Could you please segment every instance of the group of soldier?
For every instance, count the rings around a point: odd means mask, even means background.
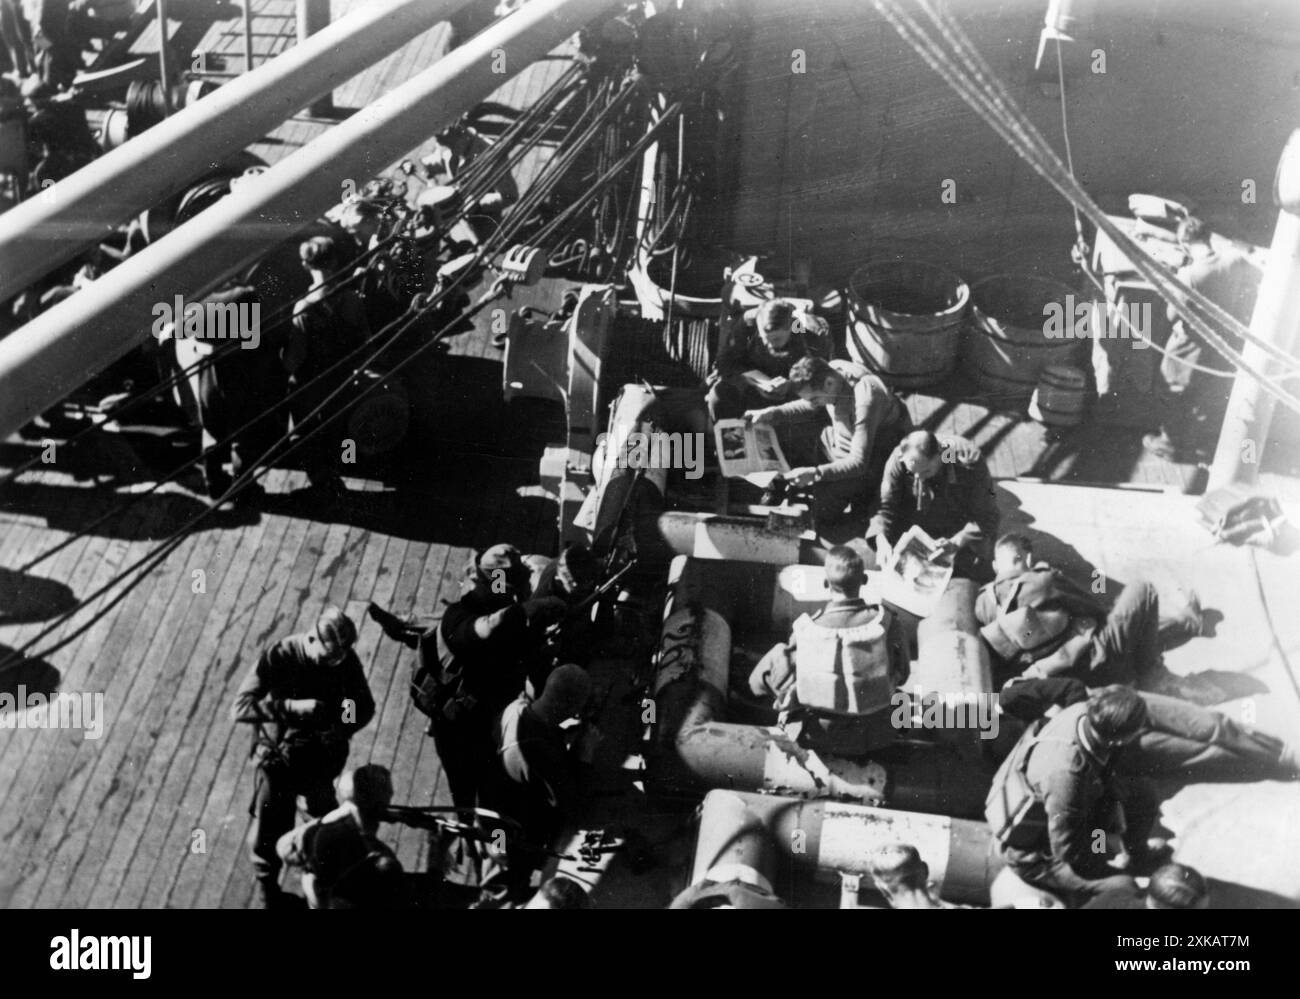
[[[483,905],[527,904],[533,872],[545,862],[548,848],[574,804],[581,768],[590,762],[600,732],[583,721],[592,685],[573,643],[597,593],[598,564],[586,547],[570,546],[556,559],[522,555],[511,545],[499,544],[475,555],[467,567],[460,597],[435,620],[402,619],[373,604],[369,612],[387,636],[416,651],[418,664],[410,686],[415,707],[427,714],[454,820],[434,828],[461,830],[451,838],[481,885]],[[273,908],[294,903],[279,885],[284,862],[303,869],[303,894],[314,908],[414,905],[393,852],[376,835],[380,820],[392,821],[393,784],[388,769],[370,763],[345,772],[350,738],[374,718],[375,704],[355,651],[356,624],[337,608],[327,607],[309,632],[281,639],[264,651],[237,693],[232,719],[253,726],[256,775],[248,843],[263,905]],[[534,907],[581,902],[565,885],[552,885]],[[312,821],[294,828],[299,795]],[[431,851],[444,844],[432,835]]]
[[[1149,837],[1158,810],[1149,777],[1167,774],[1216,779],[1292,778],[1298,773],[1294,747],[1190,702],[1156,693],[1165,650],[1202,632],[1202,613],[1195,595],[1186,592],[1177,614],[1163,617],[1155,588],[1136,580],[1109,606],[1034,555],[1029,538],[1000,532],[995,489],[977,446],[912,427],[906,408],[877,376],[850,362],[833,360],[813,318],[778,298],[725,323],[727,338],[706,394],[712,419],[737,416],[776,427],[793,468],[773,482],[763,503],[806,500],[820,526],[871,514],[862,540],[828,550],[824,572],[831,599],[823,610],[799,619],[791,636],[761,659],[749,680],[754,695],[770,695],[782,722],[801,743],[838,755],[862,757],[896,738],[880,721],[910,671],[909,639],[891,610],[862,599],[868,568],[887,564],[905,531],[919,526],[950,559],[954,577],[981,585],[975,609],[1003,713],[1026,728],[993,779],[985,812],[1006,869],[994,890],[994,904],[1187,906],[1205,904],[1204,882],[1195,871],[1168,861],[1166,846]],[[462,596],[435,621],[404,621],[373,605],[370,613],[387,635],[418,652],[412,695],[428,720],[453,808],[473,815],[479,831],[495,815],[506,849],[471,856],[486,901],[521,903],[576,797],[580,767],[593,756],[595,727],[575,723],[591,701],[591,682],[583,667],[592,647],[583,610],[600,577],[595,557],[580,545],[530,568],[515,548],[497,544],[471,560]],[[309,871],[313,904],[360,904],[400,868],[374,832],[393,795],[383,767],[360,767],[339,783],[344,804],[334,810],[333,783],[345,766],[348,737],[370,721],[375,709],[354,652],[355,624],[331,607],[308,635],[286,638],[265,652],[239,693],[235,719],[256,726],[257,782],[249,844],[266,904],[284,901],[277,879],[285,859]],[[906,843],[882,851],[874,871],[880,893],[896,907],[940,905],[927,883],[925,861]],[[302,794],[314,823],[293,830],[295,797]],[[1151,878],[1144,893],[1134,875]]]
[[[1203,878],[1186,866],[1167,863],[1168,845],[1149,835],[1158,812],[1151,777],[1219,780],[1294,779],[1300,772],[1295,746],[1188,701],[1154,692],[1167,682],[1162,653],[1202,633],[1203,615],[1196,594],[1184,590],[1177,613],[1163,616],[1155,587],[1135,580],[1108,607],[1088,588],[1034,557],[1031,540],[1020,534],[1000,534],[994,487],[976,446],[913,429],[905,408],[877,376],[850,362],[828,359],[815,322],[787,302],[772,300],[757,308],[748,331],[739,322],[712,378],[707,401],[714,419],[736,416],[776,426],[794,469],[779,479],[764,502],[802,498],[812,506],[819,526],[841,520],[847,508],[873,514],[862,540],[830,549],[823,564],[830,600],[822,610],[797,620],[791,637],[764,655],[750,675],[751,694],[771,697],[783,724],[805,744],[838,755],[859,756],[888,746],[896,736],[886,722],[894,693],[909,677],[908,654],[895,611],[860,598],[870,564],[886,565],[904,530],[918,525],[953,557],[953,576],[981,584],[974,609],[1003,715],[1026,729],[993,779],[985,811],[1006,869],[994,887],[993,904],[1187,907],[1208,902]],[[878,889],[897,907],[933,907],[923,859],[906,843],[882,851],[873,869]],[[791,401],[766,398],[772,384]],[[797,432],[821,423],[820,438]],[[1151,879],[1143,892],[1134,875]]]

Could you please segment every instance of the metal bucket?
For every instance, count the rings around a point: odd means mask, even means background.
[[[1029,398],[1038,385],[1040,373],[1051,364],[1069,365],[1079,358],[1084,341],[1071,336],[1049,337],[1045,329],[1049,316],[1047,306],[1057,303],[1067,322],[1072,321],[1073,313],[1067,306],[1067,296],[1072,296],[1072,289],[1056,280],[1029,275],[996,275],[976,282],[971,289],[972,313],[971,334],[968,340],[968,365],[981,392],[1008,398]]]
[[[848,290],[848,351],[853,360],[874,370],[893,388],[921,388],[944,380],[955,368],[959,351],[959,339],[970,294],[969,286],[956,274],[936,265],[914,261],[884,261],[861,266],[850,278]]]

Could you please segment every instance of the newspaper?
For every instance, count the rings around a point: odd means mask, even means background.
[[[890,559],[884,568],[882,583],[882,599],[921,618],[927,617],[935,611],[953,573],[953,553],[937,554],[942,546],[917,525],[906,530],[894,548]]]
[[[727,477],[744,477],[758,473],[788,472],[789,468],[782,451],[774,428],[769,425],[756,425],[740,419],[723,419],[715,424],[715,434],[719,464],[723,475]]]

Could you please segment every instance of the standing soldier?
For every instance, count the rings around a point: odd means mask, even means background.
[[[354,648],[357,632],[354,622],[336,607],[327,606],[310,632],[283,638],[264,651],[238,691],[232,713],[233,721],[254,725],[257,784],[250,810],[253,818],[247,841],[264,905],[270,909],[284,900],[277,881],[282,863],[276,851],[277,839],[294,826],[297,796],[303,796],[308,815],[322,817],[336,807],[333,783],[346,764],[350,737],[370,722],[376,709]]]
[[[1159,433],[1143,436],[1144,449],[1166,460],[1193,462],[1199,450],[1212,450],[1232,386],[1232,378],[1216,377],[1215,372],[1226,375],[1232,372],[1232,362],[1200,339],[1199,335],[1187,328],[1171,303],[1166,313],[1173,326],[1161,364],[1154,402],[1161,419]],[[1262,272],[1232,242],[1212,233],[1202,220],[1191,215],[1178,224],[1177,237],[1189,260],[1178,270],[1177,277],[1184,284],[1208,298],[1244,325],[1249,325]],[[1239,350],[1241,345],[1238,337],[1227,336],[1229,345]]]
[[[418,708],[431,718],[427,734],[432,735],[454,805],[469,810],[476,805],[479,782],[485,762],[491,757],[490,732],[494,719],[523,690],[529,672],[540,654],[541,635],[529,625],[527,601],[531,579],[518,550],[512,545],[498,543],[471,560],[462,597],[447,607],[439,623],[427,625],[403,620],[372,603],[369,613],[389,637],[419,650],[420,664],[411,689]]]
[[[347,433],[337,420],[329,426],[333,432],[325,431],[326,421],[348,405],[345,392],[325,401],[353,376],[353,364],[347,360],[370,336],[364,302],[352,288],[329,288],[331,277],[345,263],[333,238],[318,235],[300,244],[300,260],[311,277],[311,290],[295,304],[292,324],[282,356],[291,392],[297,393],[289,402],[296,437],[306,440],[302,459],[313,489],[337,498],[345,493],[340,471],[338,443]]]

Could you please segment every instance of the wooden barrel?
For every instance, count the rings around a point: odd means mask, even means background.
[[[1043,369],[1028,408],[1031,417],[1047,426],[1071,427],[1079,425],[1083,420],[1086,405],[1087,377],[1083,370],[1070,365],[1052,364]]]
[[[410,406],[407,392],[400,375],[386,378],[368,369],[360,375],[359,391],[370,391],[353,406],[347,421],[348,436],[355,441],[359,456],[368,457],[388,453],[397,448],[405,437],[410,425]]]
[[[699,262],[693,269],[679,267],[675,286],[672,277],[672,254],[651,258],[645,265],[638,291],[644,317],[661,320],[669,310],[670,298],[672,302],[671,310],[673,316],[718,319],[723,302],[717,293],[722,284],[722,263],[713,261]]]
[[[981,392],[1007,398],[1028,398],[1037,387],[1040,373],[1051,364],[1070,364],[1078,359],[1085,341],[1071,336],[1048,337],[1047,325],[1053,313],[1049,306],[1056,302],[1060,309],[1055,326],[1059,331],[1062,317],[1067,328],[1073,321],[1073,311],[1066,298],[1073,294],[1069,287],[1055,280],[1029,275],[996,275],[976,282],[971,289],[971,329],[967,344],[967,363]]]
[[[956,274],[936,265],[914,261],[883,261],[862,266],[849,279],[847,348],[852,359],[875,371],[892,387],[921,388],[944,380],[955,368],[959,351],[959,339],[970,294],[969,286]]]

